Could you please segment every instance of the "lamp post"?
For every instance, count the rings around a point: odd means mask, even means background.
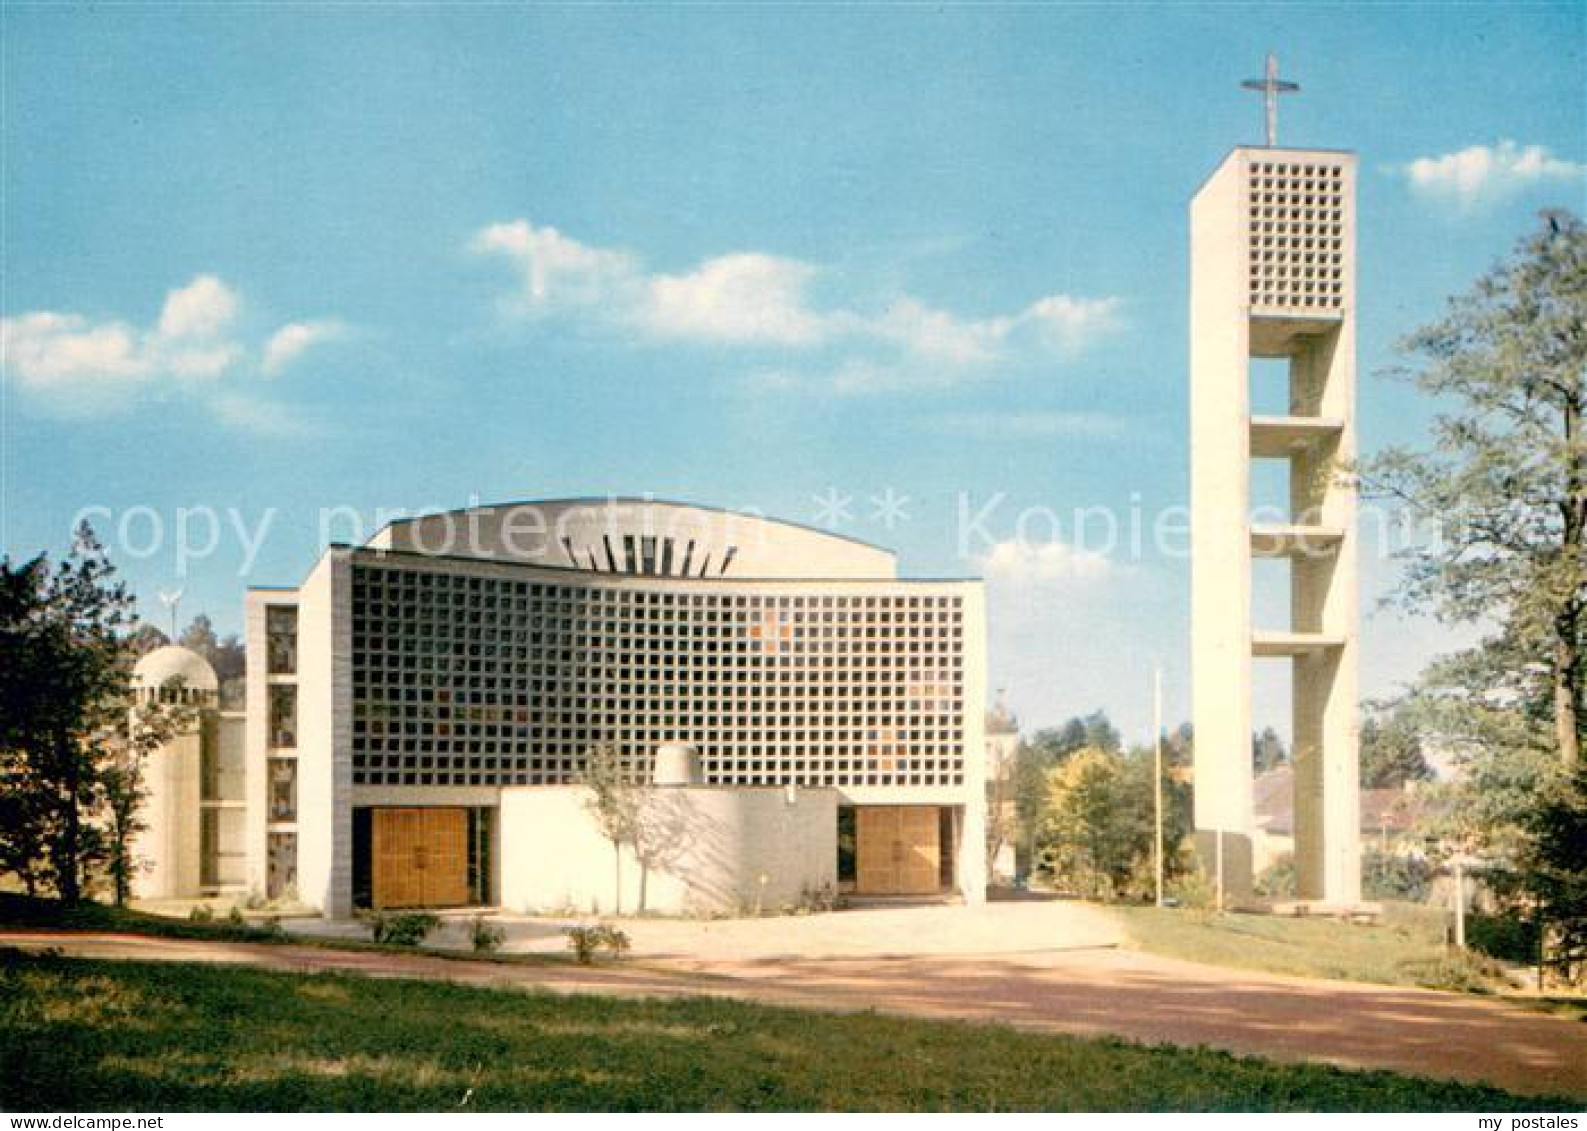
[[[1452,859],[1454,916],[1454,944],[1458,950],[1466,950],[1466,930],[1465,869],[1466,859],[1463,853],[1457,853]]]

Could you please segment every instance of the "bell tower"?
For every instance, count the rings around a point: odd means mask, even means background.
[[[1356,488],[1342,472],[1355,452],[1356,158],[1350,153],[1276,146],[1276,96],[1297,87],[1280,82],[1271,56],[1266,79],[1246,84],[1266,94],[1268,145],[1236,147],[1198,191],[1191,204],[1191,302],[1192,626],[1196,841],[1202,866],[1235,901],[1251,893],[1253,862],[1252,669],[1257,662],[1291,664],[1295,862],[1301,900],[1345,907],[1359,902]],[[1252,569],[1255,558],[1279,559],[1289,574],[1288,624],[1253,624]],[[1254,461],[1280,461],[1288,470],[1288,507],[1280,522],[1253,522],[1251,472]],[[1284,380],[1287,410],[1267,416],[1252,413],[1252,380]],[[1279,365],[1252,367],[1255,359],[1278,359]]]

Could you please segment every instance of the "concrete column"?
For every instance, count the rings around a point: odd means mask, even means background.
[[[298,650],[298,873],[300,897],[333,919],[352,915],[351,816],[351,566],[346,551],[332,549],[323,557],[299,591]]]
[[[1225,891],[1238,898],[1251,890],[1251,840],[1254,833],[1250,701],[1251,600],[1249,446],[1249,330],[1244,299],[1246,240],[1240,169],[1232,157],[1199,192],[1191,208],[1191,417],[1193,712],[1195,735],[1195,821],[1198,853],[1209,876],[1221,862]]]

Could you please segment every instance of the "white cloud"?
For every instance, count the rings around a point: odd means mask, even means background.
[[[804,345],[822,341],[830,329],[821,316],[808,307],[805,291],[816,272],[809,264],[768,255],[746,253],[728,255],[705,261],[695,270],[682,275],[658,275],[645,280],[643,306],[635,313],[645,328],[656,336],[708,341]]]
[[[261,364],[262,371],[267,374],[277,374],[312,346],[339,339],[345,335],[347,329],[338,321],[330,319],[289,323],[273,333],[264,346]]]
[[[963,320],[947,312],[930,308],[913,299],[905,297],[892,304],[885,313],[872,323],[873,332],[897,344],[918,358],[956,366],[973,366],[991,362],[1005,341],[1012,319]]]
[[[523,275],[523,294],[519,296],[522,306],[531,311],[588,308],[599,308],[615,298],[626,304],[638,272],[637,263],[623,253],[586,247],[550,227],[536,228],[523,219],[492,225],[478,232],[469,247],[477,253],[502,255],[514,264]]]
[[[1495,146],[1475,145],[1453,153],[1418,158],[1399,168],[1407,179],[1413,191],[1425,197],[1453,202],[1462,209],[1469,209],[1509,197],[1529,186],[1545,183],[1563,183],[1582,179],[1587,173],[1587,165],[1558,157],[1541,145],[1522,146],[1511,140],[1502,140]]]
[[[81,315],[36,312],[0,320],[0,351],[8,371],[14,373],[25,384],[43,388],[73,381],[87,373],[112,381],[132,381],[147,375],[150,361],[140,349],[131,328],[119,323],[92,325]]]
[[[122,321],[93,322],[82,314],[41,311],[0,319],[0,353],[7,369],[25,387],[59,392],[85,385],[96,385],[101,393],[166,374],[178,378],[214,378],[236,363],[242,351],[226,336],[239,308],[236,294],[211,275],[200,275],[187,285],[167,293],[156,326],[143,332]]]
[[[535,315],[564,314],[609,323],[649,337],[724,343],[812,344],[825,336],[828,326],[807,304],[805,291],[816,269],[795,260],[755,253],[730,254],[704,261],[692,271],[675,275],[645,273],[638,260],[624,252],[587,246],[550,227],[537,228],[524,219],[489,226],[476,234],[469,246],[475,253],[503,256],[522,275],[522,287],[508,306]]]
[[[1107,579],[1114,574],[1116,566],[1108,556],[1098,551],[1077,548],[1061,541],[1028,542],[1017,538],[998,542],[975,558],[975,566],[992,585],[1023,587],[1039,586],[1060,582],[1087,582]]]
[[[48,406],[67,412],[101,412],[123,407],[140,393],[178,391],[206,398],[224,420],[240,421],[240,414],[221,411],[220,391],[230,378],[277,370],[314,343],[341,332],[341,324],[326,320],[287,324],[268,336],[263,346],[252,345],[237,324],[243,304],[237,292],[213,275],[203,274],[166,295],[155,323],[144,330],[118,319],[97,320],[75,312],[34,311],[0,319],[0,367],[16,385]]]
[[[215,337],[229,328],[235,319],[239,305],[237,295],[216,277],[207,274],[198,276],[186,286],[172,291],[167,295],[158,323],[157,335],[168,341],[183,339],[206,339]]]
[[[1122,329],[1121,301],[1116,297],[1092,298],[1055,294],[1034,302],[1020,317],[1017,326],[1030,328],[1052,346],[1064,352],[1078,352],[1097,338]]]
[[[870,306],[820,306],[812,297],[813,287],[828,274],[810,262],[747,251],[711,258],[680,274],[651,273],[628,252],[585,245],[549,227],[539,228],[522,219],[486,226],[468,244],[475,253],[506,258],[521,278],[507,305],[511,311],[538,317],[559,316],[654,340],[806,351],[822,348],[841,350],[847,355],[810,372],[784,368],[754,372],[747,380],[757,389],[816,389],[849,394],[950,386],[1016,353],[1070,356],[1123,325],[1119,300],[1054,294],[1012,314],[973,319],[932,307],[909,295],[896,295]]]
[[[895,340],[919,357],[965,366],[994,362],[1013,346],[1025,341],[1045,352],[1071,356],[1123,325],[1118,298],[1090,298],[1056,294],[1041,298],[1015,315],[980,319],[963,319],[947,312],[930,309],[911,299],[900,300],[875,324],[877,333]]]

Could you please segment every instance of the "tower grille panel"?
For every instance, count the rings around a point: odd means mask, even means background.
[[[1344,307],[1345,173],[1340,164],[1286,161],[1254,163],[1250,166],[1248,200],[1249,248],[1249,303],[1254,310],[1284,314],[1336,314]]]

